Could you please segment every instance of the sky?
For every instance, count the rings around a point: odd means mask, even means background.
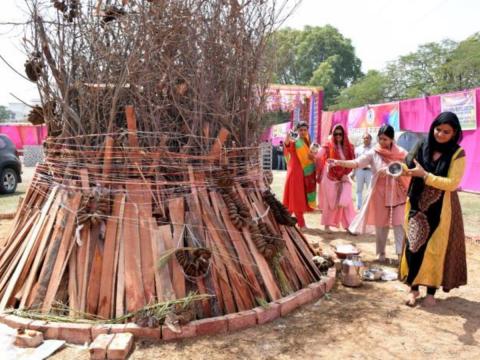
[[[402,55],[415,51],[419,45],[429,42],[437,42],[447,38],[460,41],[480,30],[480,23],[478,19],[480,12],[480,0],[308,0],[304,0],[283,25],[299,29],[306,25],[315,26],[323,26],[329,24],[337,28],[343,35],[351,40],[357,55],[362,60],[362,70],[365,72],[371,69],[381,70],[387,63]],[[9,94],[12,93],[27,102],[38,98],[35,87],[29,82],[16,74],[0,59],[0,105],[5,105],[9,102],[18,102]],[[26,57],[23,52],[21,42],[24,33],[21,28],[8,25],[0,25],[0,54],[16,69],[23,74],[23,67]],[[25,21],[27,15],[22,9],[24,0],[2,0],[0,15],[0,23],[21,21]]]

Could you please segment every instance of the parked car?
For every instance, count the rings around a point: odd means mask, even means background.
[[[22,166],[15,145],[6,134],[0,134],[0,194],[9,194],[15,192],[18,184],[22,182],[21,176],[22,170]]]
[[[397,145],[401,146],[403,148],[408,151],[412,150],[418,142],[428,137],[428,133],[419,133],[408,131],[403,131],[399,136],[397,140]]]

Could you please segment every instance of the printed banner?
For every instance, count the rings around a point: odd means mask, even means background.
[[[289,85],[272,85],[266,89],[266,102],[265,106],[267,111],[292,111],[295,109],[300,107],[306,103],[306,100],[319,91],[317,88],[312,87]]]
[[[444,95],[441,95],[441,112],[448,111],[455,113],[458,117],[463,130],[474,130],[477,128],[476,105],[476,94],[475,90],[467,91]]]
[[[400,128],[399,109],[399,102],[393,102],[379,105],[370,105],[349,110],[347,124],[350,139],[355,145],[359,144],[364,133],[366,132],[370,133],[374,137],[375,137],[380,127],[385,124],[390,124],[397,132]]]
[[[394,103],[389,103],[377,105],[370,105],[358,108],[350,109],[349,112],[347,125],[349,129],[358,128],[371,128],[373,127],[378,128],[385,124],[390,124],[395,130],[399,130],[399,102],[392,102]]]
[[[309,121],[309,130],[310,138],[312,142],[316,142],[317,140],[318,129],[319,123],[318,100],[317,96],[312,96],[311,98],[309,116],[310,114]]]

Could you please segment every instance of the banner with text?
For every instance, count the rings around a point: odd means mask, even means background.
[[[454,113],[458,116],[462,129],[463,130],[474,130],[477,128],[476,107],[476,93],[474,89],[467,91],[444,95],[441,95],[441,112],[450,111]]]
[[[379,105],[370,105],[352,109],[349,110],[347,124],[349,135],[352,142],[356,144],[360,142],[362,135],[366,132],[370,133],[372,136],[376,136],[377,131],[382,125],[387,124],[391,125],[396,131],[399,130],[399,102],[393,102]]]

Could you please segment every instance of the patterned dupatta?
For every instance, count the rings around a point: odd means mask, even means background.
[[[310,148],[310,138],[304,139],[300,138],[295,141],[295,151],[301,165],[303,171],[304,183],[308,206],[313,210],[316,206],[316,186],[315,169],[315,165],[314,161],[309,158]],[[290,161],[290,154],[286,153],[285,155],[287,163]]]
[[[409,196],[411,207],[408,216],[408,232],[407,236],[409,249],[412,253],[415,253],[426,244],[428,240],[439,225],[444,193],[444,191],[426,185],[422,178],[413,178],[409,190]],[[431,158],[431,150],[426,139],[417,145],[412,151],[407,158],[407,165],[410,169],[415,167],[413,160],[414,159],[427,171],[435,175],[446,177],[455,152],[460,148],[457,144],[453,144],[449,149],[443,152],[439,159],[435,161]]]

